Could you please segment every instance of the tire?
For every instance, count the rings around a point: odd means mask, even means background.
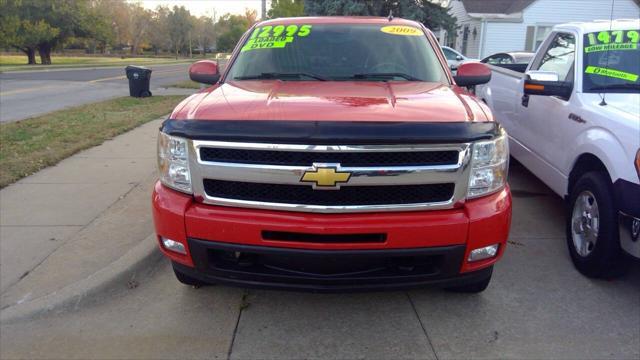
[[[611,182],[607,174],[602,172],[587,172],[580,177],[570,191],[569,200],[567,206],[566,235],[569,252],[574,265],[579,272],[588,277],[608,279],[621,276],[628,267],[629,263],[620,246],[617,218],[617,210],[615,205]]]
[[[478,293],[482,292],[487,288],[490,283],[492,276],[493,267],[491,267],[489,275],[484,279],[480,281],[472,283],[459,286],[448,287],[444,289],[451,292],[464,293]]]
[[[181,272],[174,267],[173,269],[176,277],[179,282],[186,285],[197,287],[201,287],[207,285],[207,284],[199,280]]]
[[[140,97],[151,97],[152,95],[153,94],[149,91],[145,90],[140,93]]]

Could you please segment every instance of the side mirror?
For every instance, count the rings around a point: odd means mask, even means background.
[[[491,77],[491,70],[484,64],[477,62],[467,62],[469,63],[464,63],[458,66],[457,72],[454,78],[457,85],[466,87],[478,85],[486,83],[490,81]]]
[[[532,95],[551,96],[556,96],[563,99],[569,99],[572,93],[573,85],[571,82],[559,81],[559,77],[557,73],[553,72],[532,71],[527,73],[527,77],[524,82],[524,94]]]
[[[216,62],[211,60],[201,60],[196,62],[189,67],[189,76],[191,80],[200,83],[209,84],[213,84],[217,83],[221,76],[219,72],[218,67]]]
[[[559,81],[559,76],[556,72],[548,71],[527,71],[526,73],[529,77],[529,79],[537,81],[551,81],[555,82]]]
[[[456,60],[458,61],[462,61],[464,58],[462,56],[458,55],[456,55]]]

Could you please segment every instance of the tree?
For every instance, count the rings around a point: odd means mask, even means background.
[[[217,43],[217,50],[227,52],[232,50],[242,36],[257,19],[257,12],[254,10],[246,10],[244,15],[224,14],[215,26],[218,32]]]
[[[158,6],[154,12],[149,25],[149,44],[156,55],[163,49],[167,49],[171,50],[171,44],[168,29],[168,17],[170,10],[168,7]]]
[[[270,9],[268,12],[268,17],[270,18],[293,17],[304,16],[304,0],[272,0]]]
[[[49,2],[36,0],[22,0],[22,4],[28,17],[41,20],[47,23],[53,29],[57,29],[57,35],[53,37],[42,39],[38,45],[38,50],[42,64],[51,64],[51,51],[58,46],[63,45],[66,40],[73,37],[84,38],[95,36],[96,24],[107,20],[102,16],[95,12],[89,0],[58,0]]]
[[[138,4],[129,4],[129,21],[131,53],[133,55],[137,54],[141,43],[143,43],[148,32],[152,19],[152,15],[151,11],[145,9]]]
[[[43,20],[28,18],[24,18],[21,7],[21,1],[17,0],[2,0],[0,3],[0,45],[4,46],[13,47],[24,52],[27,56],[27,60],[28,64],[36,64],[35,54],[39,44],[43,41],[49,41],[59,34],[59,30],[51,27],[48,23]]]
[[[167,15],[167,28],[170,41],[171,41],[172,47],[175,52],[175,56],[177,60],[179,53],[188,41],[191,30],[192,32],[193,26],[192,17],[189,11],[183,6],[174,6],[172,11]]]
[[[24,52],[27,57],[28,64],[36,64],[35,54],[37,42],[34,42],[26,40],[20,19],[16,15],[11,16],[8,12],[7,7],[3,6],[0,9],[0,47],[6,48],[7,47],[13,47]]]
[[[305,14],[313,16],[330,16],[334,15],[367,16],[388,16],[391,10],[395,16],[417,21],[421,22],[431,29],[443,28],[450,31],[456,28],[456,19],[448,13],[446,8],[426,0],[305,0],[304,5]]]
[[[0,0],[0,13],[2,13],[2,37],[7,36],[13,44],[10,45],[27,53],[29,63],[35,63],[34,52],[36,48],[40,55],[42,64],[51,64],[51,52],[56,46],[61,45],[67,40],[74,37],[78,38],[91,37],[96,34],[96,29],[101,29],[100,22],[105,21],[103,17],[93,11],[92,3],[88,0],[61,0],[51,1],[29,0]]]
[[[214,43],[215,39],[215,25],[213,19],[205,16],[202,16],[196,20],[195,31],[197,41],[199,45],[202,49],[202,56],[205,57],[207,49],[210,49]]]

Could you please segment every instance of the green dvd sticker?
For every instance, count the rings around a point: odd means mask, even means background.
[[[618,70],[614,69],[598,67],[594,66],[587,66],[585,73],[609,77],[613,78],[622,79],[627,81],[634,82],[638,80],[639,75]]]
[[[293,42],[296,38],[305,37],[310,34],[312,26],[310,25],[298,25],[293,24],[286,26],[282,25],[272,26],[266,26],[255,28],[245,45],[242,47],[241,52],[252,50],[263,49],[285,48],[287,44]]]

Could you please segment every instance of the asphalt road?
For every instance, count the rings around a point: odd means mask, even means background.
[[[97,299],[78,303],[76,309],[26,321],[4,324],[0,328],[0,358],[137,358],[282,359],[286,358],[385,359],[521,358],[638,359],[640,355],[640,267],[637,262],[625,278],[609,281],[587,279],[575,271],[569,259],[564,236],[563,202],[519,164],[513,163],[510,180],[514,197],[513,222],[508,248],[502,261],[496,266],[492,283],[485,292],[475,295],[449,293],[438,289],[352,294],[318,294],[255,290],[218,286],[196,289],[181,285],[174,278],[169,264],[164,260],[149,269],[148,273]]]
[[[69,107],[76,106],[122,96],[128,96],[128,84],[123,67],[62,69],[49,70],[0,73],[0,122],[16,121]],[[188,79],[188,71],[189,63],[182,64],[156,65],[149,67],[153,70],[150,85],[153,95],[160,95],[168,92],[162,88]]]

